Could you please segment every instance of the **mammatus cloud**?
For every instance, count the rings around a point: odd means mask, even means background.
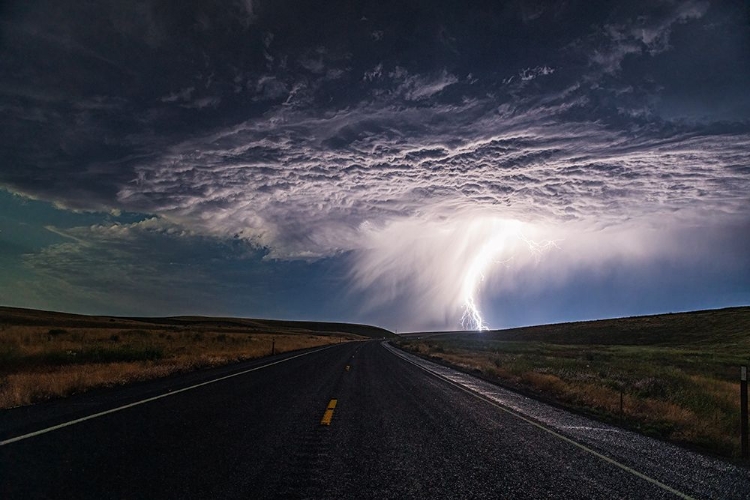
[[[654,130],[651,124],[622,131],[591,122],[571,123],[562,119],[584,99],[562,99],[531,108],[492,106],[492,102],[471,101],[463,105],[436,105],[426,109],[370,106],[319,116],[283,111],[171,147],[161,158],[136,166],[136,178],[118,191],[118,203],[131,210],[160,214],[168,219],[214,235],[241,235],[270,250],[272,258],[317,257],[358,248],[361,223],[380,224],[421,214],[462,217],[466,213],[482,212],[524,221],[561,222],[576,220],[604,226],[655,214],[697,210],[707,215],[744,210],[749,179],[736,167],[750,162],[750,136],[745,132],[707,133],[691,127]]]

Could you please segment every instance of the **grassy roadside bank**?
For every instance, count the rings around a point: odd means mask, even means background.
[[[607,421],[619,423],[648,435],[666,439],[727,457],[739,457],[739,365],[750,363],[750,307],[723,310],[543,326],[501,331],[474,333],[455,333],[422,338],[402,338],[397,343],[404,349],[480,375],[492,381],[533,394]]]
[[[354,325],[281,322],[219,318],[165,318],[139,319],[81,316],[18,309],[0,308],[0,409],[31,404],[48,399],[62,397],[94,388],[120,385],[269,355],[273,350],[277,353],[366,338],[363,334],[375,335],[380,333],[379,329]],[[346,329],[360,332],[355,335]]]

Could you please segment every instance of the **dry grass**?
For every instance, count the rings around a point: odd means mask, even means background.
[[[655,318],[627,318],[623,327],[611,319],[606,324],[619,334],[614,338],[603,338],[606,334],[598,323],[583,323],[528,329],[530,340],[524,341],[521,331],[495,332],[479,335],[450,335],[419,340],[401,340],[402,347],[421,355],[439,359],[463,370],[478,373],[509,387],[550,399],[570,408],[610,421],[621,423],[649,435],[660,437],[726,456],[737,457],[739,453],[739,366],[750,360],[750,331],[738,332],[737,324],[748,325],[749,308],[711,313],[696,313],[696,317],[704,324],[700,332],[691,325],[689,314],[657,318],[662,329],[654,328]],[[692,332],[681,344],[677,340],[680,327]],[[645,326],[649,336],[637,329],[639,322]],[[708,320],[719,326],[711,330]],[[623,407],[620,411],[620,393],[623,397]]]
[[[119,385],[269,355],[273,344],[276,353],[318,346],[362,338],[344,333],[320,334],[313,332],[286,331],[259,333],[245,333],[241,327],[230,326],[200,325],[189,327],[169,325],[128,325],[142,328],[112,327],[106,323],[99,327],[80,327],[50,328],[46,326],[10,325],[6,323],[0,326],[0,409],[30,404],[52,398],[67,396],[94,388]]]

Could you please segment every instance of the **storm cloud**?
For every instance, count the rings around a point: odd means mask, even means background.
[[[168,7],[156,2],[79,4],[75,2],[9,3],[2,26],[0,101],[4,165],[0,170],[0,184],[11,192],[52,203],[64,210],[144,213],[142,222],[193,239],[240,242],[265,262],[339,259],[348,269],[342,284],[358,296],[365,315],[388,303],[408,304],[391,321],[412,321],[411,325],[455,326],[463,305],[460,291],[476,249],[509,226],[497,221],[517,221],[526,240],[555,242],[555,248],[540,259],[514,242],[496,253],[479,289],[490,309],[494,298],[566,286],[593,268],[612,269],[613,262],[637,268],[670,259],[685,267],[712,261],[722,252],[705,235],[733,250],[712,279],[739,266],[743,277],[749,263],[734,251],[745,243],[739,233],[750,221],[750,68],[747,10],[742,2],[646,2],[642,4],[533,2],[479,3],[468,8],[440,2],[374,3],[325,2],[315,8],[292,2],[201,2]],[[102,231],[121,231],[123,226],[66,229],[78,239],[25,258],[36,271],[84,248],[86,240],[102,243]],[[132,239],[145,242],[152,233],[131,227]],[[711,306],[746,301],[750,292],[745,281],[745,294]],[[125,265],[131,253],[104,259]],[[78,287],[100,289],[84,277]],[[165,267],[154,262],[148,276]],[[417,321],[409,308],[425,313]]]

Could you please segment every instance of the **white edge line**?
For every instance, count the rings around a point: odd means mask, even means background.
[[[694,498],[640,472],[598,452],[541,424],[522,415],[513,410],[504,406],[484,395],[471,390],[453,381],[442,375],[422,366],[396,351],[396,348],[389,346],[389,351],[393,354],[403,359],[411,364],[461,390],[466,393],[530,424],[597,457],[661,488],[681,498],[688,500],[695,500]]]
[[[319,352],[340,344],[332,344],[327,346],[286,358],[260,366],[214,379],[190,386],[134,402],[129,404],[93,414],[53,426],[29,433],[8,439],[0,442],[0,446],[4,446],[10,444],[86,421],[140,405],[200,387],[255,371],[291,360],[300,357]]]

